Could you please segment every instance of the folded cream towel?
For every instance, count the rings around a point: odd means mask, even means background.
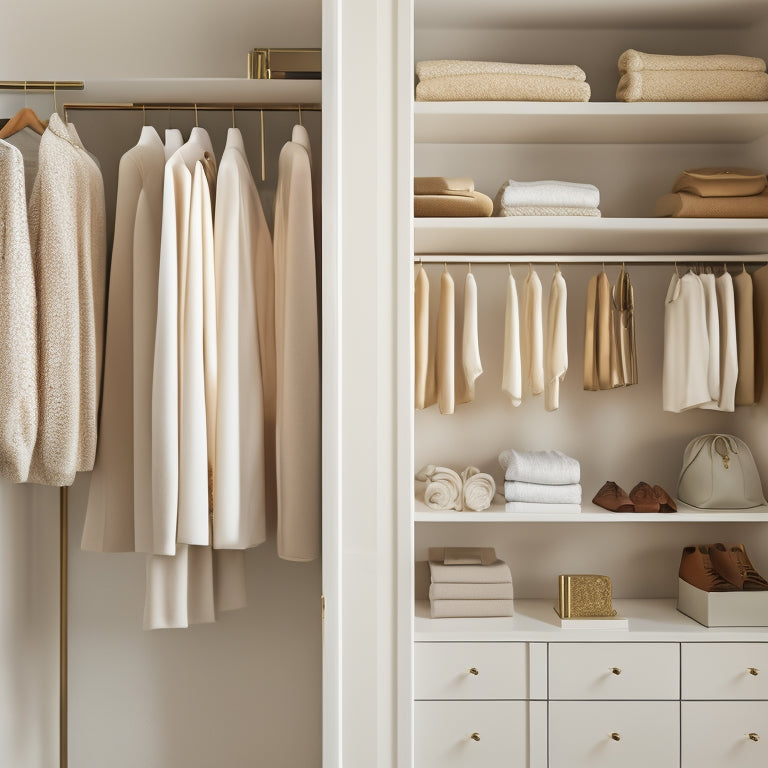
[[[464,508],[469,510],[478,512],[489,508],[496,492],[496,486],[493,477],[489,474],[480,472],[478,468],[469,466],[460,474],[463,482],[463,492]]]
[[[548,316],[544,357],[545,389],[545,410],[552,411],[559,409],[559,397],[560,383],[564,378],[568,368],[567,339],[567,287],[559,267],[555,272],[550,289],[548,307]]]
[[[674,101],[690,102],[699,101],[768,101],[768,74],[760,72],[706,71],[646,71],[644,72],[629,72],[621,76],[616,93],[616,100],[625,102]]]
[[[449,468],[430,464],[425,466],[415,475],[415,480],[427,483],[424,492],[424,502],[430,509],[439,511],[444,510],[462,510],[462,481],[459,475],[453,470]]]
[[[527,182],[516,181],[511,178],[502,185],[497,196],[498,208],[507,208],[521,206],[565,207],[588,208],[598,208],[600,201],[599,189],[591,184],[552,180],[543,180]]]
[[[478,192],[473,192],[466,195],[414,195],[414,216],[418,218],[437,217],[484,217],[491,216],[493,211],[493,201],[487,196]]]
[[[499,217],[528,216],[578,216],[601,217],[601,213],[599,209],[595,208],[536,206],[513,206],[513,207],[501,207],[495,215]]]
[[[440,412],[447,415],[453,414],[455,402],[454,357],[455,325],[454,306],[455,302],[453,278],[446,268],[441,275],[438,317],[436,361],[437,400]]]
[[[414,177],[414,195],[440,195],[471,196],[471,193],[475,191],[473,178],[465,177]]]
[[[530,270],[524,284],[523,310],[521,326],[521,349],[523,384],[527,394],[540,395],[544,389],[543,350],[542,304],[542,289],[540,280],[535,270]]]
[[[520,339],[519,316],[517,293],[515,280],[510,268],[507,280],[507,286],[505,316],[505,329],[503,359],[502,390],[507,395],[513,406],[519,406],[522,401],[522,377]]]
[[[513,617],[513,600],[431,600],[430,605],[430,612],[431,618],[464,618],[487,617]]]
[[[512,449],[506,449],[501,452],[498,458],[500,465],[505,471],[505,480],[533,483],[562,485],[580,483],[580,465],[577,460],[557,450],[519,451]]]
[[[556,485],[532,483],[517,481],[505,481],[504,487],[505,501],[510,502],[559,503],[568,504],[580,504],[582,500],[582,488],[579,483],[563,484]]]
[[[414,375],[415,409],[423,409],[434,403],[434,398],[431,402],[427,402],[427,387],[429,359],[429,280],[425,269],[420,264],[415,278],[414,297]]]
[[[535,76],[544,76],[584,82],[587,78],[584,70],[575,65],[558,65],[493,62],[462,60],[428,60],[416,63],[416,75],[421,80],[439,77],[479,74],[511,74]]]
[[[500,559],[489,565],[446,565],[433,561],[429,562],[431,583],[460,583],[465,584],[508,583],[512,582],[511,572],[508,565]]]
[[[759,194],[745,197],[701,197],[697,195],[685,192],[670,193],[663,196],[656,201],[655,216],[661,216],[693,218],[768,218],[768,189]]]
[[[477,288],[475,279],[472,273],[468,272],[465,280],[463,332],[462,337],[462,365],[464,381],[464,393],[463,402],[473,402],[475,395],[475,381],[483,372],[479,349],[478,326]]]
[[[416,101],[529,101],[584,102],[589,101],[591,91],[588,83],[554,77],[517,74],[469,74],[433,78],[422,80],[416,86]]]
[[[645,53],[632,49],[628,49],[621,54],[618,60],[618,68],[621,73],[643,71],[702,71],[707,70],[762,72],[766,72],[766,62],[760,58],[725,54],[690,56]]]
[[[431,583],[429,590],[429,600],[510,600],[514,598],[512,581],[507,583],[491,584],[438,583]]]
[[[551,503],[521,502],[507,502],[505,505],[505,512],[520,514],[558,514],[562,513],[571,514],[579,514],[581,511],[581,504]]]

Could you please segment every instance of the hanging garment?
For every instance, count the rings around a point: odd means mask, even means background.
[[[280,152],[275,208],[274,239],[276,371],[276,463],[278,508],[277,543],[279,557],[306,562],[320,556],[321,484],[320,385],[314,231],[310,158],[305,145],[291,141]]]
[[[429,279],[423,266],[419,265],[415,279],[414,294],[414,377],[415,409],[422,410],[433,402],[426,402],[429,356]]]
[[[122,156],[119,167],[116,218],[110,273],[104,379],[99,443],[90,483],[86,516],[81,545],[84,550],[117,552],[136,551],[151,552],[151,401],[152,361],[154,344],[163,178],[165,164],[163,143],[153,127],[144,126],[137,145]]]
[[[165,143],[164,145],[165,157],[166,163],[176,151],[182,147],[184,143],[182,134],[180,130],[170,128],[165,130]]]
[[[709,344],[708,371],[707,381],[710,395],[710,405],[716,406],[720,398],[720,326],[715,278],[712,273],[704,273],[698,275],[704,291],[704,295],[706,319],[706,325]]]
[[[617,310],[608,276],[604,270],[593,276],[588,283],[585,322],[584,370],[583,388],[588,391],[609,390],[623,385],[621,352],[617,335]]]
[[[689,271],[680,278],[677,273],[672,276],[665,301],[663,383],[663,407],[665,411],[678,412],[698,407],[711,400],[708,383],[709,347],[705,309],[704,289],[698,277]]]
[[[8,144],[12,145],[20,151],[23,159],[24,177],[26,192],[26,199],[28,203],[31,197],[39,166],[39,154],[42,135],[28,126],[4,139]]]
[[[754,317],[755,351],[755,402],[761,402],[764,387],[768,381],[768,265],[763,265],[752,274],[753,285]]]
[[[520,341],[519,313],[516,284],[510,268],[507,280],[506,302],[505,309],[505,326],[503,360],[502,390],[508,397],[513,406],[518,407],[522,401],[522,371]]]
[[[37,279],[38,309],[38,377],[39,413],[38,434],[28,477],[29,481],[48,485],[69,486],[77,471],[91,471],[95,459],[103,342],[106,271],[105,211],[103,181],[97,164],[84,149],[72,127],[68,128],[57,114],[53,114],[41,141],[38,174],[29,209],[30,240]]]
[[[540,279],[534,270],[530,270],[524,284],[523,312],[521,326],[521,349],[523,382],[526,393],[533,396],[541,394],[544,390],[543,347],[542,290]]]
[[[26,482],[37,434],[38,420],[36,295],[34,270],[30,246],[25,189],[24,163],[21,151],[0,139],[0,476],[12,482]]]
[[[441,414],[449,415],[454,413],[455,401],[455,360],[454,356],[455,332],[455,307],[454,280],[446,268],[441,275],[437,330],[437,343],[435,361],[438,406]]]
[[[635,331],[634,306],[634,291],[629,274],[622,263],[621,273],[613,290],[613,307],[614,319],[613,328],[619,355],[619,379],[621,384],[625,386],[636,384],[638,380]]]
[[[597,275],[593,275],[588,282],[586,301],[585,322],[583,389],[587,391],[599,391],[600,387],[597,372]]]
[[[252,177],[240,131],[230,127],[218,174],[214,233],[218,352],[218,387],[216,409],[216,481],[214,487],[213,544],[218,549],[241,549],[258,545],[266,539],[265,458],[265,440],[262,371],[257,303],[258,268],[257,253],[263,261],[272,257],[272,244],[255,184]]]
[[[735,407],[735,395],[738,372],[735,307],[733,281],[731,275],[727,271],[716,278],[716,287],[719,329],[720,377],[720,396],[718,402],[703,404],[701,408],[724,411],[733,411]]]
[[[561,272],[558,267],[553,277],[549,295],[547,328],[547,332],[544,353],[545,385],[545,410],[552,411],[559,409],[559,389],[568,367],[567,340],[567,287]]]
[[[752,278],[744,266],[742,271],[733,278],[736,320],[736,329],[738,372],[735,395],[735,405],[751,405],[755,403],[755,346],[754,323],[754,295]]]
[[[474,277],[470,271],[467,275],[465,281],[463,330],[462,335],[462,387],[463,393],[461,398],[457,398],[457,402],[467,403],[473,401],[475,396],[475,381],[483,372],[479,349],[478,326],[477,285]]]

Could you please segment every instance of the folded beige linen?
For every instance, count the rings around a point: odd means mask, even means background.
[[[496,563],[497,557],[494,547],[430,547],[428,550],[428,560],[432,562],[447,565],[490,565]]]
[[[513,600],[430,600],[430,612],[431,618],[438,618],[509,617],[513,616]]]
[[[474,189],[474,183],[473,179],[466,177],[414,177],[414,195],[447,195],[470,196]]]
[[[602,212],[597,208],[541,206],[513,206],[509,207],[501,207],[496,215],[500,217],[525,216],[583,216],[600,217]]]
[[[671,192],[677,192],[684,191],[704,197],[738,197],[755,195],[761,193],[768,185],[768,180],[765,174],[753,169],[736,167],[713,167],[684,170],[674,182]]]
[[[617,100],[626,102],[669,101],[761,101],[768,100],[768,74],[763,72],[741,71],[647,71],[643,72],[629,72],[621,76],[616,93]]]
[[[512,582],[507,583],[491,584],[436,583],[431,584],[429,590],[429,600],[512,600],[514,596]]]
[[[463,583],[467,584],[488,583],[512,583],[511,572],[506,562],[499,559],[488,565],[445,565],[435,561],[429,561],[430,579],[432,583]]]
[[[663,54],[653,54],[645,53],[632,49],[628,49],[621,54],[618,60],[618,68],[621,73],[644,71],[703,71],[708,70],[762,72],[766,72],[766,62],[760,58],[737,55],[718,54],[714,55],[686,56]]]
[[[478,192],[471,192],[472,197],[449,195],[414,195],[414,217],[484,217],[491,216],[493,209],[493,202],[490,197]]]
[[[658,199],[655,208],[655,216],[664,217],[709,218],[768,218],[768,189],[760,194],[744,197],[703,197],[685,192],[669,193]]]
[[[419,80],[431,79],[439,77],[476,74],[516,74],[520,75],[553,77],[582,82],[586,81],[586,75],[583,69],[575,65],[530,64],[462,60],[429,60],[416,63],[416,74]]]
[[[591,92],[588,83],[547,76],[511,74],[472,74],[438,77],[420,81],[416,87],[416,101],[533,101],[584,102],[589,101]]]

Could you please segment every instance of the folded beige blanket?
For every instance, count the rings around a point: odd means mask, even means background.
[[[493,203],[489,197],[479,192],[473,192],[471,197],[452,195],[414,195],[414,217],[487,217],[492,215]]]
[[[729,71],[766,72],[766,62],[760,58],[737,55],[718,55],[686,56],[644,53],[633,49],[628,49],[621,54],[618,60],[618,66],[620,73],[654,70],[659,71],[675,71],[688,70],[703,71],[722,70]]]
[[[513,600],[430,600],[430,612],[431,618],[436,618],[509,617],[513,616]]]
[[[760,194],[768,185],[768,180],[765,174],[753,169],[734,167],[710,167],[683,171],[674,182],[671,192],[688,192],[704,197],[740,197]]]
[[[469,74],[431,78],[420,81],[416,87],[416,101],[533,101],[584,102],[589,101],[591,91],[588,83],[554,77],[517,74]]]
[[[677,192],[664,195],[657,201],[654,215],[664,217],[710,218],[768,218],[768,189],[760,194],[746,197],[701,197],[697,195],[685,192]]]
[[[621,76],[616,93],[617,100],[627,102],[646,101],[761,101],[768,100],[768,74],[763,72],[743,71],[646,71],[642,72],[629,72]]]
[[[501,207],[495,215],[501,217],[524,216],[580,216],[601,217],[601,211],[596,208],[574,207],[532,206],[512,206],[510,207]]]
[[[511,572],[508,565],[503,560],[498,560],[488,565],[445,565],[440,562],[429,561],[430,577],[431,583],[456,583],[469,584],[508,583],[512,582]]]
[[[447,195],[470,196],[474,189],[474,183],[472,179],[467,177],[456,177],[452,178],[440,177],[414,177],[414,195]]]
[[[416,63],[416,74],[420,80],[448,76],[475,74],[510,74],[544,76],[584,82],[586,78],[585,71],[575,65],[528,64],[458,60],[429,60]]]

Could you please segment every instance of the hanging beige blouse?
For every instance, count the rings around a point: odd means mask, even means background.
[[[483,372],[479,347],[478,323],[477,288],[474,276],[470,270],[465,279],[461,366],[460,374],[462,395],[460,397],[457,391],[457,403],[465,403],[472,402],[475,397],[475,383],[477,379]]]
[[[508,397],[513,406],[519,406],[522,401],[522,371],[520,341],[519,314],[516,284],[510,269],[507,279],[505,314],[505,325],[503,359],[502,390]]]
[[[751,405],[755,403],[755,346],[754,323],[754,296],[752,276],[743,268],[741,272],[733,277],[734,296],[735,300],[738,375],[735,394],[735,405]]]
[[[618,350],[618,376],[619,384],[625,386],[637,384],[637,366],[634,311],[634,291],[629,275],[623,264],[620,273],[613,290],[614,333],[616,346]]]
[[[429,348],[429,281],[423,266],[419,265],[417,269],[414,288],[414,389],[415,409],[420,410],[426,407],[425,402]]]
[[[449,415],[454,413],[455,401],[455,372],[454,368],[455,318],[455,305],[454,282],[452,277],[446,268],[441,275],[437,331],[436,367],[437,399],[440,414]]]
[[[536,271],[530,269],[524,284],[523,312],[521,326],[522,368],[523,384],[527,393],[534,396],[542,394],[544,388],[543,342],[542,296],[542,286]]]
[[[567,287],[559,267],[555,272],[551,285],[549,295],[546,340],[544,352],[545,386],[545,410],[552,411],[559,409],[559,395],[560,383],[566,374],[568,366],[567,341]]]

